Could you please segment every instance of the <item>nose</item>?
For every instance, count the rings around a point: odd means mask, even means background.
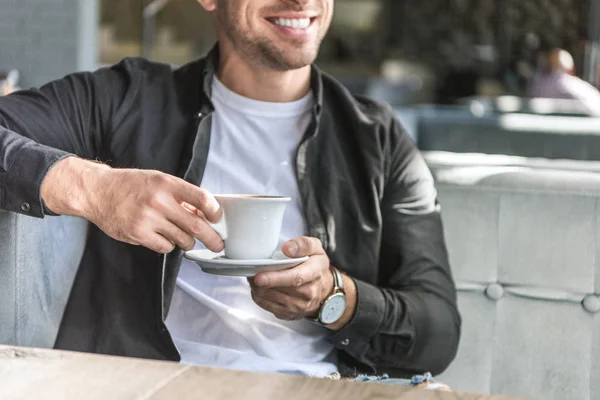
[[[308,4],[310,0],[291,0],[292,3],[295,3],[299,5],[304,6]]]

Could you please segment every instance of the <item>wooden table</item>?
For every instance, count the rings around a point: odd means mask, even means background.
[[[337,381],[281,375],[252,373],[195,367],[169,362],[162,362],[59,351],[0,346],[0,399],[5,400],[35,399],[40,400],[122,400],[183,400],[187,399],[216,400],[260,400],[264,399],[303,400],[352,400],[356,399],[399,400],[501,400],[506,398],[494,396],[438,392],[386,385]]]

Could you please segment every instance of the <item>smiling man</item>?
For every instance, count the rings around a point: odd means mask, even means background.
[[[74,74],[35,89],[0,98],[0,208],[37,217],[58,214],[80,216],[93,223],[56,343],[57,348],[127,356],[173,360],[218,367],[321,376],[387,373],[399,377],[445,370],[455,355],[459,339],[460,321],[433,180],[419,153],[389,108],[365,98],[357,98],[313,64],[332,17],[334,0],[198,0],[213,17],[219,42],[207,57],[176,69],[134,57],[95,72]],[[223,249],[222,241],[207,221],[218,221],[222,212],[211,193],[254,193],[290,196],[293,200],[286,212],[280,241],[287,256],[310,256],[305,263],[286,271],[264,273],[252,279],[208,275],[182,257],[184,250],[202,246],[217,252]]]

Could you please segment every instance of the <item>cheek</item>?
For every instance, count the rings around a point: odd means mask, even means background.
[[[329,29],[332,19],[334,10],[334,6],[332,2],[328,2],[324,4],[324,19],[322,27],[323,32],[325,32]]]
[[[240,27],[245,30],[254,31],[261,28],[262,19],[260,15],[256,9],[249,8],[245,8],[239,15],[239,19],[237,23],[241,24]]]
[[[224,28],[229,30],[238,31],[244,31],[248,29],[248,25],[249,17],[248,8],[240,6],[237,1],[232,1],[222,1],[227,5],[221,8],[221,17],[225,22]]]

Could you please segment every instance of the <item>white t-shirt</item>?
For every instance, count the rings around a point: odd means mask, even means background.
[[[223,368],[270,372],[295,373],[314,376],[326,376],[338,370],[335,364],[329,361],[334,347],[326,341],[327,330],[306,320],[294,321],[283,321],[257,306],[252,300],[247,279],[242,277],[229,277],[206,274],[194,263],[183,260],[168,318],[166,322],[185,363]],[[280,245],[287,240],[305,235],[307,230],[294,167],[296,150],[309,124],[314,101],[312,93],[297,101],[286,103],[266,103],[243,97],[231,91],[215,78],[212,87],[212,100],[215,107],[213,118],[209,153],[201,187],[213,193],[247,193],[288,196],[292,198],[284,216]],[[198,241],[196,248],[204,248]]]

